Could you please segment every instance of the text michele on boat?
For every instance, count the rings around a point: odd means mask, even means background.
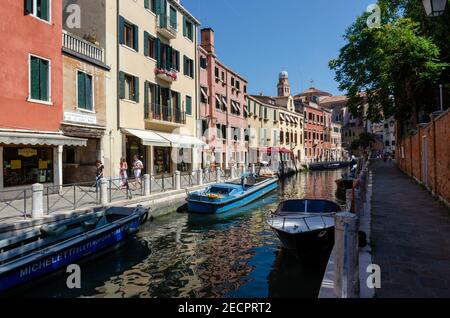
[[[250,203],[266,195],[278,187],[278,178],[270,177],[262,177],[252,174],[244,174],[241,179],[241,183],[222,183],[211,186],[202,191],[193,192],[189,194],[187,199],[189,212],[210,214],[219,213],[223,213],[233,209],[241,207]]]
[[[43,226],[38,229],[24,231],[11,238],[0,241],[0,292],[22,284],[64,267],[90,255],[97,253],[135,236],[143,223],[147,220],[150,210],[139,206],[135,208],[115,207],[98,212],[91,213],[66,221],[58,222],[51,226]]]
[[[303,251],[331,246],[334,242],[334,215],[341,211],[341,207],[336,203],[331,201],[324,200],[295,199],[281,202],[275,212],[271,214],[268,220],[269,225],[277,235],[285,248],[289,250]]]

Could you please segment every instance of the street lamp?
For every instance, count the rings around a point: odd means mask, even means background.
[[[435,17],[440,16],[444,13],[448,0],[423,0],[423,5],[425,9],[427,16],[431,17]]]

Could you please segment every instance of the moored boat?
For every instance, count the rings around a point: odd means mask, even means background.
[[[261,177],[250,174],[242,177],[240,184],[236,183],[222,183],[211,186],[202,191],[193,192],[189,194],[187,199],[188,203],[188,211],[194,213],[212,214],[217,213],[223,213],[248,204],[266,195],[274,190],[278,187],[278,178],[273,178]]]
[[[139,206],[135,208],[113,207],[102,211],[90,213],[67,221],[60,221],[50,226],[46,225],[34,230],[24,231],[11,238],[0,241],[0,293],[60,269],[86,257],[105,250],[136,235],[142,224],[146,222],[150,210]]]
[[[286,249],[302,252],[312,249],[328,247],[334,243],[334,217],[335,213],[340,212],[341,208],[336,202],[325,200],[294,199],[296,200],[287,200],[279,204],[278,209],[269,217],[268,222],[269,226],[273,229]]]

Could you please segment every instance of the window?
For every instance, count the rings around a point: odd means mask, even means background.
[[[236,80],[236,89],[239,90],[240,90],[240,81]]]
[[[177,12],[175,8],[171,6],[170,7],[169,11],[170,25],[171,27],[176,30],[177,28]]]
[[[29,69],[29,84],[30,90],[29,99],[39,101],[50,102],[50,72],[51,62],[48,60],[42,59],[35,56],[30,56]]]
[[[179,59],[180,61],[180,55],[179,51],[175,50],[176,49],[171,49],[171,68],[179,72],[180,70]]]
[[[135,50],[138,51],[138,42],[139,30],[138,26],[131,23],[127,21],[122,17],[120,15],[119,20],[119,24],[120,29],[119,34],[119,43]]]
[[[25,0],[25,14],[28,14],[43,20],[50,22],[51,12],[51,0]]]
[[[218,78],[219,78],[219,70],[216,66],[215,71],[215,77]]]
[[[193,23],[187,19],[183,16],[183,22],[184,20],[183,27],[183,35],[192,41],[193,41],[194,29]]]
[[[146,32],[144,32],[144,55],[153,59],[157,59],[157,50],[156,39]]]
[[[131,75],[120,72],[119,76],[120,84],[120,98],[132,101],[139,102],[139,78]]]
[[[244,93],[247,93],[247,87],[248,86],[244,85]]]
[[[144,0],[144,7],[154,13],[156,13],[156,1],[158,0]]]
[[[200,66],[202,69],[206,69],[207,67],[207,61],[206,57],[201,56],[200,59]],[[218,77],[217,75],[219,74],[217,74],[216,77]]]
[[[189,57],[184,56],[184,75],[188,76],[192,78],[194,78],[194,62],[193,60],[188,58]]]
[[[278,121],[277,110],[274,110],[273,114],[274,118],[274,121]]]
[[[186,96],[186,112],[188,115],[192,115],[192,98],[190,96]]]
[[[77,76],[77,107],[81,109],[92,111],[93,109],[93,85],[92,76],[84,72],[78,71]]]
[[[225,73],[226,72],[222,71],[221,75],[221,79],[224,83],[225,81]]]
[[[234,87],[235,85],[235,80],[232,76],[231,81],[231,86]]]

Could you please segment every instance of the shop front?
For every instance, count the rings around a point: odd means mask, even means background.
[[[122,131],[127,135],[127,149],[133,142],[134,148],[134,153],[139,155],[146,168],[145,173],[149,173],[151,170],[152,175],[172,174],[176,171],[188,173],[197,168],[197,152],[204,144],[202,141],[194,137],[149,130],[141,130],[127,129]],[[127,150],[127,161],[131,164],[133,153],[130,148],[129,154]]]
[[[49,184],[62,184],[62,152],[64,146],[86,146],[86,140],[67,137],[61,135],[0,132],[0,163],[1,167],[0,182],[0,189],[11,189],[29,186],[36,183]]]

